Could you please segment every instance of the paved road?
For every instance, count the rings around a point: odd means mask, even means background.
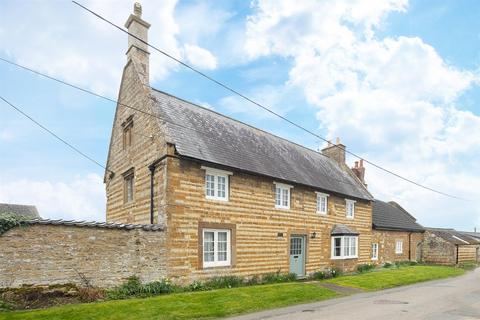
[[[361,293],[346,297],[315,303],[300,305],[231,318],[237,320],[265,319],[272,320],[335,319],[345,319],[358,320],[367,319],[371,320],[380,319],[428,319],[442,320],[447,319],[480,319],[480,268],[461,277],[429,282],[371,293]]]

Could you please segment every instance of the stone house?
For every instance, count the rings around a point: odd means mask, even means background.
[[[473,262],[480,262],[480,239],[467,233],[457,231],[453,229],[427,228],[425,233],[424,242],[422,248],[423,252],[422,256],[424,262],[437,264],[450,265],[455,265],[460,263]]]
[[[425,229],[417,223],[415,218],[397,203],[392,201],[386,202],[376,199],[373,204],[373,213],[372,256],[372,261],[377,264],[390,263],[398,261],[405,261],[409,260],[416,261],[421,261],[423,234]]]
[[[372,215],[372,197],[363,182],[364,167],[360,166],[350,169],[345,162],[345,147],[337,138],[337,143],[317,152],[202,107],[150,87],[149,82],[149,54],[147,45],[137,38],[146,41],[150,24],[141,18],[141,7],[136,4],[134,12],[127,20],[126,27],[135,37],[129,36],[126,65],[123,72],[110,143],[107,168],[104,179],[106,185],[108,222],[142,224],[162,224],[167,228],[164,255],[167,276],[185,282],[220,274],[253,275],[274,272],[293,272],[301,277],[318,270],[333,266],[352,271],[358,264],[369,263],[371,259]]]

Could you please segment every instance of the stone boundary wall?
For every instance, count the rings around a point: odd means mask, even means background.
[[[91,285],[98,287],[111,287],[119,284],[127,278],[134,275],[139,276],[142,281],[154,281],[166,276],[165,233],[164,229],[156,230],[147,230],[130,225],[128,229],[122,225],[112,228],[89,226],[41,224],[31,224],[26,226],[13,228],[0,236],[0,287],[18,287],[24,285],[46,285],[71,283],[82,284],[82,276],[86,277]]]

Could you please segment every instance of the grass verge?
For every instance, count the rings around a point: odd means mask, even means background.
[[[444,266],[424,266],[420,265],[418,266],[403,267],[396,269],[382,269],[378,271],[348,276],[344,276],[328,280],[326,282],[342,286],[347,286],[362,289],[367,291],[371,291],[401,286],[425,281],[445,278],[460,275],[466,272],[464,269]]]
[[[18,319],[29,320],[33,319],[37,320],[44,319],[54,320],[59,319],[69,319],[73,320],[82,319],[112,319],[119,320],[142,319],[173,319],[212,318],[244,313],[296,304],[323,300],[337,296],[339,294],[315,284],[301,283],[287,283],[283,284],[266,285],[198,292],[175,294],[142,299],[134,299],[87,304],[69,305],[42,310],[14,312],[0,313],[0,319],[14,320]]]

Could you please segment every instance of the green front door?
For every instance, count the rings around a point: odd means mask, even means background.
[[[299,277],[305,277],[305,236],[291,236],[290,241],[290,272],[295,274]]]

